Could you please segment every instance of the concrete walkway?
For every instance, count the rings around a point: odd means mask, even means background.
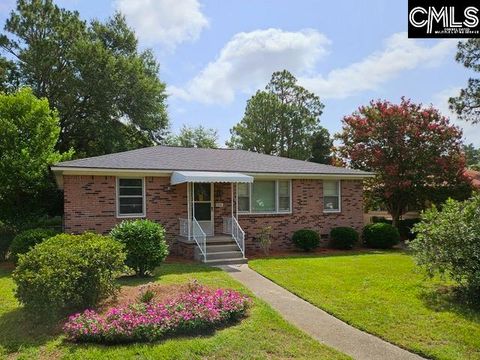
[[[392,360],[396,359],[407,360],[418,360],[423,358],[391,344],[379,338],[359,330],[330,315],[324,311],[314,306],[250,269],[246,263],[242,265],[228,265],[218,266],[252,291],[255,295],[268,303],[274,308],[287,320],[317,340],[356,359],[367,360]]]

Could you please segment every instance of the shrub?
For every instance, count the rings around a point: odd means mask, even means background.
[[[143,288],[137,298],[137,300],[141,303],[151,303],[155,296],[155,292],[152,290],[147,286],[148,287]]]
[[[262,228],[258,237],[257,240],[259,243],[262,250],[266,256],[268,256],[270,252],[271,242],[271,236],[272,228],[271,226],[267,226]]]
[[[165,240],[165,230],[161,225],[149,220],[126,220],[117,225],[111,232],[111,236],[125,245],[125,249],[127,254],[126,265],[133,269],[138,275],[143,276],[147,273],[151,273],[154,269],[162,263],[168,254],[168,246]]]
[[[412,218],[414,219],[405,219],[399,220],[398,227],[398,229],[401,239],[405,239],[412,240],[415,238],[415,234],[413,230],[414,225],[420,221],[420,219],[416,218]],[[379,217],[373,216],[372,219],[371,219],[373,223],[386,223],[391,225],[393,220],[389,220],[383,217]]]
[[[28,253],[20,255],[18,265],[13,274],[13,278],[17,286],[15,295],[28,311],[38,315],[62,315],[66,310],[81,309],[96,305],[98,301],[116,293],[117,287],[116,278],[124,268],[125,253],[121,244],[111,238],[91,233],[80,235],[59,234],[37,245]]]
[[[464,202],[460,202],[449,199],[443,206],[441,211],[434,207],[424,212],[421,216],[421,221],[414,228],[417,234],[416,239],[408,244],[413,251],[417,263],[425,269],[430,276],[436,274],[447,275],[461,286],[473,298],[478,300],[480,296],[480,194],[475,197]]]
[[[398,230],[393,226],[389,224],[385,223],[376,223],[372,224],[369,224],[364,227],[362,236],[364,242],[367,247],[374,248],[386,249],[391,248],[395,245],[400,241],[400,236]]]
[[[319,246],[320,240],[319,234],[316,231],[308,229],[302,229],[294,232],[293,237],[292,235],[292,240],[296,246],[306,251],[309,251]]]
[[[30,250],[37,244],[43,241],[56,235],[56,232],[52,230],[38,228],[40,229],[32,229],[24,231],[17,235],[16,235],[11,244],[9,250],[10,252],[9,257],[10,261],[11,259],[16,265],[18,261],[18,255],[27,253]]]
[[[331,238],[330,245],[332,248],[341,249],[352,249],[359,238],[359,234],[353,228],[347,227],[336,227],[331,230],[330,235]]]
[[[0,222],[0,261],[4,261],[6,258],[8,251],[9,248],[15,236],[16,232],[14,228]]]
[[[84,342],[111,343],[120,343],[158,340],[168,335],[177,334],[193,333],[202,330],[208,330],[237,319],[245,315],[249,304],[249,298],[235,291],[221,289],[211,290],[201,286],[197,286],[188,293],[172,299],[164,304],[152,303],[141,303],[119,308],[111,308],[103,316],[91,310],[71,316],[65,325],[64,330],[69,340]]]
[[[414,226],[421,220],[418,218],[415,218],[411,219],[404,219],[399,221],[399,232],[402,239],[412,240],[416,238],[416,233],[414,229]]]

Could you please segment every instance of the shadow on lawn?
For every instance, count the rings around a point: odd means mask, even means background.
[[[301,252],[274,254],[270,256],[260,256],[250,258],[253,260],[271,260],[294,259],[311,259],[320,258],[354,256],[376,255],[389,254],[408,254],[406,250],[398,249],[384,250],[370,249],[364,248],[366,249],[340,250],[336,250],[328,249],[328,251],[320,252]]]
[[[4,278],[12,276],[11,275],[13,270],[14,270],[14,266],[9,264],[10,263],[0,263],[0,278]]]
[[[46,323],[45,321],[33,320],[31,315],[30,315],[22,308],[17,308],[0,315],[0,347],[2,347],[9,353],[18,351],[18,350],[42,345],[60,334],[61,328],[58,323]]]
[[[422,300],[426,307],[436,312],[452,312],[470,321],[480,324],[480,304],[470,304],[465,296],[457,287],[452,286],[439,285],[433,288],[424,288],[419,297]]]
[[[153,276],[140,277],[134,276],[125,276],[120,278],[119,281],[120,285],[125,286],[135,286],[145,284],[150,282],[155,281],[161,280],[162,277],[168,275],[176,275],[195,274],[204,273],[221,272],[221,269],[208,266],[200,264],[180,264],[168,264],[162,265],[155,269]]]
[[[88,343],[77,343],[65,340],[61,343],[65,345],[67,350],[70,355],[76,355],[74,354],[82,355],[82,351],[95,349],[100,352],[104,351],[114,355],[117,351],[121,353],[125,350],[131,350],[132,346],[142,346],[142,354],[147,349],[159,346],[171,340],[177,341],[188,340],[193,340],[195,341],[208,339],[216,336],[219,331],[232,327],[241,325],[251,314],[249,313],[247,316],[233,319],[217,326],[210,328],[205,328],[190,332],[183,332],[167,335],[158,340],[152,341],[143,341],[119,343],[111,343],[101,344],[92,342]],[[99,359],[102,356],[110,358],[107,354],[98,353]]]

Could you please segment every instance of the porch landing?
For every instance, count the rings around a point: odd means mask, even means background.
[[[197,244],[192,240],[188,240],[188,238],[180,236],[177,239],[178,241],[191,246],[194,248],[193,254],[195,260],[214,266],[219,265],[226,265],[243,264],[247,263],[247,259],[244,259],[239,247],[233,238],[229,235],[217,235],[213,236],[208,236],[206,239],[207,256],[205,261]]]

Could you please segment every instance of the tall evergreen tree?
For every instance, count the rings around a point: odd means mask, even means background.
[[[243,119],[231,129],[231,138],[227,145],[231,147],[260,152],[262,153],[304,160],[312,159],[312,147],[315,136],[325,135],[319,119],[324,106],[319,97],[297,84],[297,79],[287,69],[273,74],[264,91],[259,91],[248,101]]]
[[[36,96],[47,98],[51,106],[59,111],[61,131],[56,148],[63,151],[73,147],[79,157],[96,155],[145,146],[159,142],[168,123],[166,108],[165,84],[158,77],[159,66],[150,50],[139,51],[135,34],[126,24],[124,17],[118,13],[104,23],[96,20],[89,23],[82,21],[78,12],[66,10],[57,6],[50,0],[18,0],[17,6],[5,23],[4,32],[0,37],[0,46],[9,62],[1,61],[11,69],[0,72],[0,81],[3,89],[15,88],[19,85],[29,85]]]
[[[473,77],[468,80],[467,87],[460,90],[459,96],[450,98],[449,100],[451,109],[462,119],[474,123],[480,123],[480,79],[477,77]],[[456,55],[456,59],[459,63],[463,64],[466,68],[478,73],[480,72],[480,39],[474,39],[472,38],[458,44],[458,50]]]

